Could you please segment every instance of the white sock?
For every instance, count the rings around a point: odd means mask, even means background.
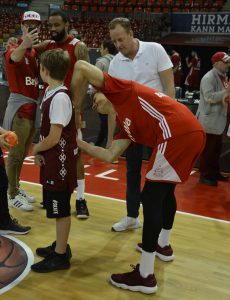
[[[159,236],[158,241],[159,246],[163,248],[164,247],[169,245],[170,244],[169,241],[171,232],[171,228],[170,230],[163,229],[162,228]]]
[[[77,180],[78,186],[76,189],[77,193],[77,200],[84,199],[85,187],[85,179],[80,179],[82,180]]]
[[[139,272],[140,270],[140,274],[143,278],[147,278],[149,275],[154,273],[154,265],[156,252],[147,252],[143,250],[142,251],[140,265]]]

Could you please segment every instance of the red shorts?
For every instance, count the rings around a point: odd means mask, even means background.
[[[146,180],[155,181],[177,183],[181,183],[187,180],[193,167],[193,166],[204,148],[206,139],[204,131],[195,131],[182,136],[180,136],[167,140],[163,143],[158,145],[158,147],[154,148],[152,155],[149,162],[148,169],[146,175]]]

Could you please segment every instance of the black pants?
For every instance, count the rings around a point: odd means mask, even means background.
[[[200,157],[200,166],[199,168],[201,177],[205,177],[209,179],[213,179],[215,180],[220,172],[219,161],[220,156],[222,147],[222,135],[206,134],[206,142],[205,147]]]
[[[144,222],[142,236],[142,246],[144,251],[151,252],[155,252],[157,244],[159,235],[162,228],[168,230],[172,229],[175,215],[176,211],[176,199],[174,194],[175,186],[177,185],[170,183],[154,182],[146,181],[145,185],[141,194],[141,199],[143,207]]]
[[[98,134],[97,139],[95,143],[96,146],[101,146],[105,145],[107,141],[108,131],[108,115],[102,114],[99,113],[100,123],[100,129]]]
[[[2,152],[0,149],[0,224],[8,224],[10,219],[9,211],[8,206],[7,191],[8,185],[8,181],[6,173],[2,156]]]
[[[143,145],[139,144],[135,144],[134,146],[129,147],[126,151],[126,156],[127,178],[126,200],[127,210],[127,215],[134,218],[138,217],[141,198],[141,169],[142,163],[143,149]],[[149,148],[149,155],[152,151],[151,147]]]

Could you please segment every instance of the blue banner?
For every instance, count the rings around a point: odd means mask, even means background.
[[[172,13],[172,23],[171,28],[172,32],[189,33],[198,34],[207,33],[211,33],[226,34],[230,33],[230,13],[176,13]]]

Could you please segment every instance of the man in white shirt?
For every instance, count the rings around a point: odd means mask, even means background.
[[[134,37],[130,22],[127,18],[114,18],[109,25],[110,35],[111,39],[119,52],[110,63],[109,72],[110,75],[124,79],[133,80],[150,87],[155,88],[173,98],[175,98],[175,91],[173,74],[172,69],[173,66],[165,50],[160,44],[151,42],[144,42],[140,41]],[[112,230],[117,231],[122,231],[133,228],[140,228],[139,216],[140,198],[140,190],[142,157],[143,145],[135,144],[135,145],[126,150],[127,172],[127,190],[126,194],[127,210],[127,216],[117,223],[112,226]],[[115,127],[115,116],[109,116],[109,127],[107,147],[109,146],[112,140]]]

